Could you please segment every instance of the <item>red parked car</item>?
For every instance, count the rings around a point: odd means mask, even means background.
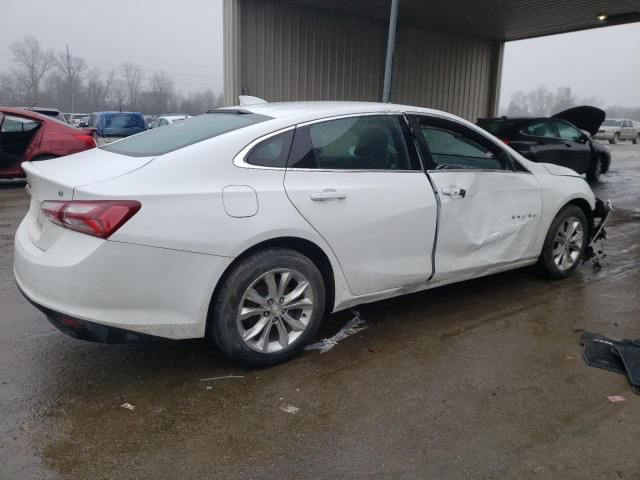
[[[96,146],[92,130],[76,128],[53,118],[32,111],[16,108],[0,107],[0,179],[19,178],[26,176],[20,166],[22,162],[31,161],[45,160],[78,152],[92,148]]]

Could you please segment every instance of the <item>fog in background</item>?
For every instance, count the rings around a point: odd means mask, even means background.
[[[512,101],[521,109],[556,109],[555,103],[565,107],[568,93],[575,103],[589,102],[604,108],[616,106],[640,111],[640,23],[602,28],[506,43],[505,47],[500,102],[500,111],[506,114]],[[570,93],[564,88],[569,87]]]
[[[151,89],[154,81],[156,90],[164,92],[169,88],[173,96],[170,106],[177,106],[191,94],[218,98],[223,91],[222,0],[188,0],[184,2],[161,0],[152,1],[116,0],[98,3],[76,0],[53,1],[31,0],[0,0],[0,77],[4,76],[5,97],[11,86],[7,81],[16,66],[10,46],[15,42],[23,42],[27,35],[38,39],[44,53],[52,52],[58,64],[51,67],[44,78],[40,91],[47,89],[45,99],[56,99],[56,90],[65,101],[68,96],[63,90],[68,87],[52,75],[64,76],[64,69],[59,64],[68,44],[72,60],[79,59],[85,66],[80,69],[83,85],[81,89],[84,100],[88,80],[97,70],[103,87],[109,87],[105,100],[93,109],[108,107],[114,108],[123,103],[125,107],[136,107],[118,90],[126,80],[123,70],[125,63],[134,66],[139,77],[141,94]],[[66,100],[60,108],[69,109]]]

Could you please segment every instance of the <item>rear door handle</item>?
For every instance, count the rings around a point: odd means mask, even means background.
[[[317,201],[338,200],[342,200],[347,198],[347,194],[343,192],[340,192],[334,189],[325,189],[319,192],[315,192],[311,193],[310,197],[312,201]]]
[[[441,191],[442,191],[443,196],[444,195],[455,197],[459,197],[464,198],[466,195],[466,190],[456,185],[449,185],[451,186],[443,187]]]

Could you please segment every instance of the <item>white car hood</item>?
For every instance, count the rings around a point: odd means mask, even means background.
[[[554,164],[543,163],[539,165],[541,165],[547,170],[549,174],[557,176],[563,176],[582,177],[577,172],[569,168],[561,166]]]

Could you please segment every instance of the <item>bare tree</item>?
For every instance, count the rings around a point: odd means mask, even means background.
[[[123,110],[123,106],[127,98],[127,85],[125,81],[118,78],[113,81],[111,86],[112,98],[113,102],[118,110],[121,111]]]
[[[138,99],[142,88],[143,75],[140,66],[127,62],[122,65],[122,74],[126,85],[128,96],[128,104],[131,109],[136,109],[138,103]]]
[[[36,37],[29,35],[19,42],[13,42],[10,46],[13,62],[17,64],[17,68],[12,72],[18,82],[23,84],[26,88],[26,100],[31,105],[35,105],[39,100],[41,82],[43,78],[53,65],[53,54],[50,52],[45,52]]]
[[[57,70],[60,74],[63,83],[66,98],[64,104],[70,107],[71,113],[75,112],[75,102],[79,95],[82,84],[87,67],[84,59],[77,57],[73,57],[70,53],[67,45],[66,53],[59,53],[56,57],[55,64]]]
[[[152,111],[159,113],[166,112],[171,105],[172,101],[175,97],[173,80],[164,72],[157,72],[152,75],[150,86],[150,90],[152,105]]]

